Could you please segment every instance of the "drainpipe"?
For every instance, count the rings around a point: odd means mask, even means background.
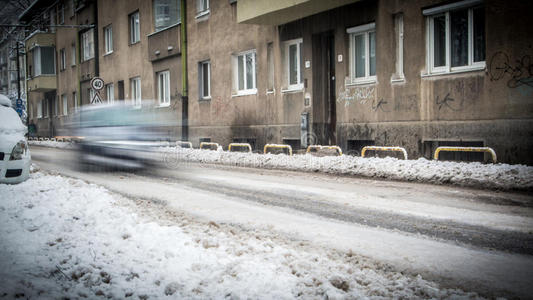
[[[187,33],[186,29],[187,23],[186,14],[187,16],[186,5],[186,0],[181,0],[181,51],[182,75],[182,135],[181,140],[188,141],[188,105],[188,81],[187,56]]]
[[[97,5],[98,1],[94,1],[93,11],[94,15],[94,25],[93,29],[94,41],[94,53],[98,53],[99,49],[98,28],[98,7]],[[95,54],[95,60],[94,58],[95,68],[95,77],[99,77],[99,55]]]

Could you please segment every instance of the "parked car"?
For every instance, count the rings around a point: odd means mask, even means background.
[[[25,181],[29,176],[29,171],[31,163],[31,157],[29,148],[25,136],[27,129],[23,124],[18,114],[12,107],[11,101],[5,95],[0,95],[0,183],[19,183]]]

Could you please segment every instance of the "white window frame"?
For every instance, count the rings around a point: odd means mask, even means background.
[[[62,97],[62,107],[63,115],[66,116],[68,115],[68,101],[67,94],[63,94]]]
[[[159,106],[169,106],[170,104],[170,70],[166,70],[156,73],[157,77],[158,95]]]
[[[395,72],[391,78],[391,82],[401,82],[405,80],[404,69],[404,13],[399,13],[394,16],[394,21],[396,40],[396,68]]]
[[[58,6],[58,14],[59,24],[64,24],[65,20],[65,8],[62,2]]]
[[[483,1],[477,0],[467,0],[425,10],[422,12],[426,17],[426,55],[427,75],[437,75],[482,70],[486,69],[486,62],[484,61],[474,62],[474,41],[473,37],[474,31],[474,26],[473,9],[478,7],[478,5],[483,3]],[[450,12],[454,10],[460,10],[464,9],[468,10],[468,64],[464,66],[451,67],[451,29]],[[445,66],[434,67],[434,19],[441,16],[445,16]]]
[[[87,61],[94,58],[94,28],[92,28],[82,33],[82,45],[83,55],[82,57],[83,61]]]
[[[112,53],[113,53],[113,41],[112,26],[111,24],[105,27],[104,28],[104,55],[106,55]]]
[[[88,93],[89,97],[88,102],[90,104],[92,104],[92,100],[95,96],[95,92],[94,89],[90,88],[88,88]]]
[[[346,29],[349,36],[349,54],[350,62],[349,66],[350,74],[350,84],[364,84],[375,83],[377,80],[377,41],[375,41],[376,51],[376,75],[370,75],[370,33],[374,33],[375,40],[377,38],[376,33],[375,27],[375,23],[370,23]],[[365,77],[356,77],[355,62],[355,38],[361,35],[364,37],[365,45]]]
[[[199,92],[200,100],[210,100],[211,98],[211,64],[210,60],[206,60],[199,63]],[[207,82],[204,82],[204,65],[208,65],[207,70],[208,71],[207,78]],[[205,84],[207,84],[207,88],[208,94],[204,94],[204,90]]]
[[[60,70],[62,71],[66,69],[66,50],[67,49],[63,48],[61,49],[60,50]]]
[[[71,66],[75,66],[76,64],[76,48],[75,44],[72,44],[71,49]]]
[[[249,95],[257,93],[256,66],[256,59],[257,55],[256,53],[256,49],[252,49],[250,50],[244,51],[233,55],[232,58],[233,62],[234,78],[233,83],[234,81],[234,91],[236,95]],[[252,54],[252,88],[247,88],[248,85],[247,78],[246,60],[245,59],[248,54]],[[243,62],[243,89],[239,91],[239,87],[238,74],[239,73],[238,66],[238,61],[242,58]]]
[[[78,107],[77,92],[74,92],[72,93],[73,95],[74,111],[76,112],[78,111]]]
[[[139,42],[140,42],[140,18],[139,11],[137,11],[129,15],[130,36],[130,44],[135,44]]]
[[[37,103],[37,118],[41,119],[42,117],[43,119],[43,100],[38,100]]]
[[[138,76],[136,77],[130,78],[130,85],[131,97],[132,105],[137,108],[140,108],[142,105],[141,81],[141,80],[142,79]]]
[[[107,103],[112,104],[114,103],[114,84],[112,83],[110,83],[105,86],[106,90],[106,95]]]
[[[206,15],[210,13],[210,5],[209,0],[196,0],[196,7],[197,13],[196,18],[199,18]],[[184,1],[186,0],[182,0]]]
[[[299,38],[283,42],[284,48],[284,61],[286,65],[284,69],[286,74],[285,73],[285,78],[288,91],[297,90],[302,90],[304,85],[303,84],[302,71],[303,73],[302,66],[302,58],[300,54],[301,52],[301,48],[303,45],[303,38]],[[297,45],[297,49],[296,54],[298,58],[297,71],[297,84],[290,84],[290,56],[289,47],[292,45]]]

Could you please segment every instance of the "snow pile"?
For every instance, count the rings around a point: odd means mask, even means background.
[[[35,172],[27,182],[16,185],[0,185],[1,200],[0,205],[0,254],[3,258],[0,262],[0,295],[10,298],[93,298],[97,297],[142,299],[177,298],[251,298],[284,299],[299,297],[308,298],[448,298],[477,298],[476,294],[454,289],[442,289],[435,283],[427,281],[418,276],[405,275],[388,267],[352,253],[343,253],[329,249],[319,248],[293,238],[288,239],[267,230],[253,230],[227,224],[203,223],[175,212],[164,211],[164,206],[143,200],[134,201],[113,195],[103,188],[77,180]]]
[[[71,142],[65,142],[49,141],[51,140],[45,141],[38,141],[32,140],[34,141],[28,141],[29,145],[32,145],[46,147],[54,148],[67,149],[72,149],[76,148],[76,147],[75,143]]]
[[[345,155],[336,157],[332,156],[318,157],[309,154],[292,156],[282,155],[245,153],[239,152],[221,152],[205,150],[187,149],[179,148],[162,148],[161,151],[165,153],[165,161],[210,163],[234,166],[320,172],[336,174],[351,175],[398,180],[414,181],[438,184],[451,184],[482,188],[510,190],[533,190],[533,167],[522,165],[496,164],[484,164],[476,162],[467,163],[463,162],[437,161],[422,158],[415,160],[401,160],[394,158],[365,158]]]
[[[0,134],[21,134],[23,135],[26,131],[26,126],[24,126],[19,116],[14,109],[10,106],[4,106],[2,102],[0,105]]]

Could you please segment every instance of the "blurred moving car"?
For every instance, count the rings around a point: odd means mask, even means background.
[[[113,168],[141,169],[150,167],[159,162],[160,157],[156,152],[158,147],[165,143],[160,142],[166,138],[162,132],[164,128],[168,128],[171,118],[168,114],[149,106],[137,107],[119,102],[118,103],[84,107],[72,118],[70,126],[74,135],[80,137],[79,148],[79,165],[82,170]]]
[[[18,114],[12,107],[11,100],[5,96],[0,94],[0,183],[19,183],[25,181],[29,176],[29,171],[31,163],[31,156],[25,136],[27,129],[23,124]]]

